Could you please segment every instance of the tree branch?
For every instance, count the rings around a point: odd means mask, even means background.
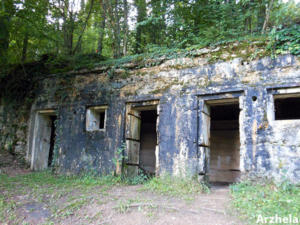
[[[82,38],[83,35],[87,25],[89,18],[91,14],[94,1],[95,0],[91,0],[90,8],[84,24],[82,31],[79,37],[76,45],[72,53],[73,53],[74,55],[77,50],[81,42]]]

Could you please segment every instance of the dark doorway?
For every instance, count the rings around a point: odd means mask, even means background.
[[[240,111],[238,103],[231,103],[229,104],[210,106],[211,125],[210,132],[210,161],[209,180],[212,182],[229,182],[227,183],[235,182],[239,176],[240,170],[240,148],[239,125],[239,115]]]
[[[48,161],[48,167],[51,167],[52,163],[54,150],[55,140],[56,133],[55,130],[55,122],[57,118],[56,116],[50,116],[51,129],[50,142],[49,154]]]
[[[141,111],[141,123],[140,142],[139,163],[141,169],[148,174],[153,175],[155,174],[156,162],[155,151],[157,143],[156,120],[157,122],[157,111],[155,110],[149,110],[145,111]]]

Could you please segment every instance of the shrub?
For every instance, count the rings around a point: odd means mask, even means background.
[[[300,55],[300,25],[296,24],[292,26],[284,28],[281,27],[273,29],[270,34],[270,42],[268,46],[268,48],[272,50],[273,54],[291,53],[292,54],[298,56]]]

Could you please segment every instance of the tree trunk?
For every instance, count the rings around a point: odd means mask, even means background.
[[[26,30],[25,35],[23,40],[22,53],[22,58],[21,60],[24,64],[25,60],[26,62],[28,45],[29,35],[27,31]]]
[[[7,63],[7,56],[9,44],[9,17],[4,15],[0,17],[0,25],[1,29],[0,30],[0,65],[3,65]]]
[[[257,20],[257,26],[256,30],[259,31],[261,31],[263,27],[264,21],[266,15],[266,11],[265,0],[259,0],[258,3]]]
[[[0,65],[4,65],[7,64],[7,57],[9,46],[9,38],[10,34],[9,30],[10,26],[10,20],[12,16],[15,12],[12,0],[8,0],[4,1],[2,0],[1,3],[0,7],[2,8],[1,10],[2,12],[0,16]]]
[[[97,53],[101,55],[102,55],[103,47],[103,42],[105,33],[106,21],[106,13],[107,7],[105,1],[101,0],[100,2],[101,6],[101,11],[102,17],[100,23],[100,29],[98,38]]]
[[[74,27],[74,23],[73,12],[70,12],[70,18],[67,34],[68,36],[67,41],[68,55],[72,55],[73,51],[72,52],[73,48],[73,41]]]
[[[124,17],[123,32],[124,32],[123,41],[123,54],[124,56],[127,55],[128,41],[128,29],[129,31],[128,24],[128,4],[127,0],[123,0]]]
[[[69,1],[67,0],[65,2],[64,0],[63,18],[63,29],[64,49],[64,53],[67,55],[72,55],[73,41],[74,23],[74,16],[72,11],[69,11]]]
[[[146,7],[146,1],[144,0],[135,0],[135,4],[137,8],[137,23],[139,23],[145,20],[147,14]],[[142,40],[142,35],[144,31],[143,27],[141,26],[137,26],[136,31],[136,39],[135,52],[137,53],[141,53],[143,50],[143,44],[144,44]]]
[[[120,30],[121,32],[120,25],[120,20],[118,6],[119,3],[118,0],[116,0],[116,4],[114,9],[115,11],[115,19],[116,19],[115,23],[114,40],[114,58],[120,58],[121,56],[121,43]]]
[[[73,53],[78,52],[82,52],[82,46],[81,35],[78,39],[77,45],[76,46],[73,52]],[[81,0],[80,3],[80,13],[78,13],[82,16],[84,15],[85,11],[85,0]],[[84,34],[84,31],[83,32]]]
[[[86,19],[83,26],[82,30],[77,42],[76,46],[75,47],[73,51],[72,49],[72,54],[74,54],[78,51],[82,51],[78,49],[82,48],[81,47],[82,42],[82,38],[88,23],[88,21],[90,17],[92,11],[94,0],[91,0],[90,4],[90,8],[86,17]],[[72,33],[73,35],[74,27],[74,19],[72,20],[73,22],[73,27],[72,25],[73,29]]]
[[[245,19],[245,31],[248,32],[252,33],[252,13],[249,14],[251,15],[248,15]],[[253,10],[253,6],[252,5],[254,1],[255,0],[248,0],[250,1],[246,4],[245,9],[245,13],[248,13],[248,11],[252,11]]]
[[[167,27],[166,22],[166,18],[168,3],[167,1],[162,1],[162,24],[160,40],[160,44],[164,44],[164,40],[166,40],[166,38],[167,32],[166,34]]]
[[[114,58],[119,58],[121,55],[121,44],[120,29],[120,25],[119,6],[119,0],[111,1],[106,0],[107,7],[107,11],[109,15],[110,26],[113,32],[113,46],[112,46]]]
[[[273,6],[273,1],[275,0],[270,0],[269,5],[268,3],[268,7],[266,7],[265,19],[263,25],[261,33],[264,34],[266,30],[268,23],[269,22],[270,12]]]
[[[55,48],[55,53],[58,54],[60,53],[60,44],[59,40],[55,40],[56,50]],[[57,18],[55,25],[55,29],[58,34],[60,31],[59,19]]]

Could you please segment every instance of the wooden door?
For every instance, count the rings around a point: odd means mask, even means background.
[[[127,155],[125,171],[127,176],[132,177],[137,176],[138,174],[139,161],[140,139],[141,121],[140,112],[136,110],[130,109],[132,108],[129,104],[126,108],[127,115],[126,130],[126,157]]]
[[[210,123],[211,125],[210,119],[211,121],[210,114],[210,107],[202,100],[200,100],[199,103],[199,122],[198,120],[199,125],[199,129],[198,134],[199,132],[198,145],[198,173],[201,175],[206,175],[208,174],[209,166],[210,146]]]
[[[36,170],[40,170],[47,169],[48,167],[48,160],[50,147],[51,129],[51,121],[49,116],[38,113],[36,119],[35,135],[34,154],[33,169]]]

